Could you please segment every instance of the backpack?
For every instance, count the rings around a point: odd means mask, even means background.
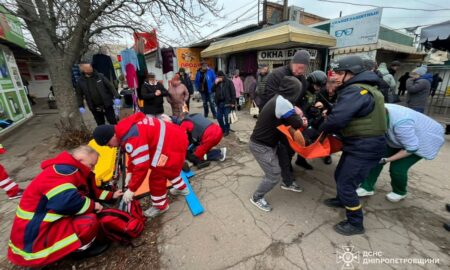
[[[138,237],[144,229],[144,224],[146,219],[143,214],[141,206],[138,200],[133,200],[128,206],[128,212],[117,209],[111,208],[105,209],[98,213],[97,216],[99,220],[100,226],[105,236],[109,239],[124,244],[132,244],[131,240]]]

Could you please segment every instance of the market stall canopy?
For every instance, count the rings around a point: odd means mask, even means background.
[[[429,26],[429,27],[422,28],[420,38],[420,43],[424,43],[426,47],[431,48],[435,48],[441,50],[446,50],[450,51],[450,20],[445,22]]]
[[[309,45],[315,47],[331,47],[336,45],[336,39],[328,34],[326,31],[316,29],[291,21],[289,21],[265,28],[239,36],[212,43],[211,45],[201,52],[201,57],[214,57],[227,54],[250,50],[273,48],[279,48],[284,46],[303,45]]]
[[[416,51],[418,50],[414,47],[391,42],[383,40],[378,40],[378,43],[357,46],[353,46],[340,48],[330,48],[330,54],[338,55],[343,54],[353,53],[366,52],[376,50],[383,50],[401,53],[410,54],[425,55],[426,53]]]

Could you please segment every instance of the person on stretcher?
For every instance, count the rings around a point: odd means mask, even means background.
[[[300,103],[301,109],[304,113],[304,117],[306,117],[309,124],[307,128],[300,132],[290,128],[291,137],[301,146],[307,146],[315,142],[320,135],[318,129],[332,109],[333,104],[327,100],[323,92],[334,86],[332,84],[328,84],[328,80],[327,75],[322,71],[318,70],[309,74],[307,78],[309,84],[306,92]]]

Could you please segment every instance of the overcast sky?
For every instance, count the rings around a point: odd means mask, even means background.
[[[219,5],[223,6],[223,10],[221,13],[225,18],[221,19],[214,18],[210,16],[205,17],[205,22],[211,22],[213,26],[203,28],[200,32],[203,37],[210,37],[236,29],[240,28],[253,23],[257,23],[257,0],[243,0],[237,1],[219,0]],[[450,19],[450,10],[434,12],[392,9],[384,8],[382,15],[382,24],[386,25],[394,29],[400,29],[413,26],[435,24]],[[301,7],[307,12],[331,19],[339,17],[340,10],[343,16],[375,8],[368,6],[356,6],[347,4],[333,3],[316,0],[288,0],[289,6],[293,5]],[[380,6],[384,7],[391,6],[424,9],[438,9],[445,8],[450,9],[450,0],[435,0],[431,1],[423,0],[399,0],[395,1],[389,0],[342,0],[342,2],[347,2]],[[178,35],[171,31],[163,33],[174,38]],[[272,1],[281,3],[284,1],[278,0]],[[220,31],[215,30],[225,27]]]

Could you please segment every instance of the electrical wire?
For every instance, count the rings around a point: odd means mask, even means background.
[[[435,12],[446,11],[450,11],[450,8],[430,9],[410,8],[404,7],[384,6],[380,6],[368,4],[363,4],[347,2],[342,1],[328,0],[317,0],[321,2],[326,2],[335,3],[352,5],[359,6],[367,6],[379,8],[390,9],[398,9],[403,10],[418,11]]]

